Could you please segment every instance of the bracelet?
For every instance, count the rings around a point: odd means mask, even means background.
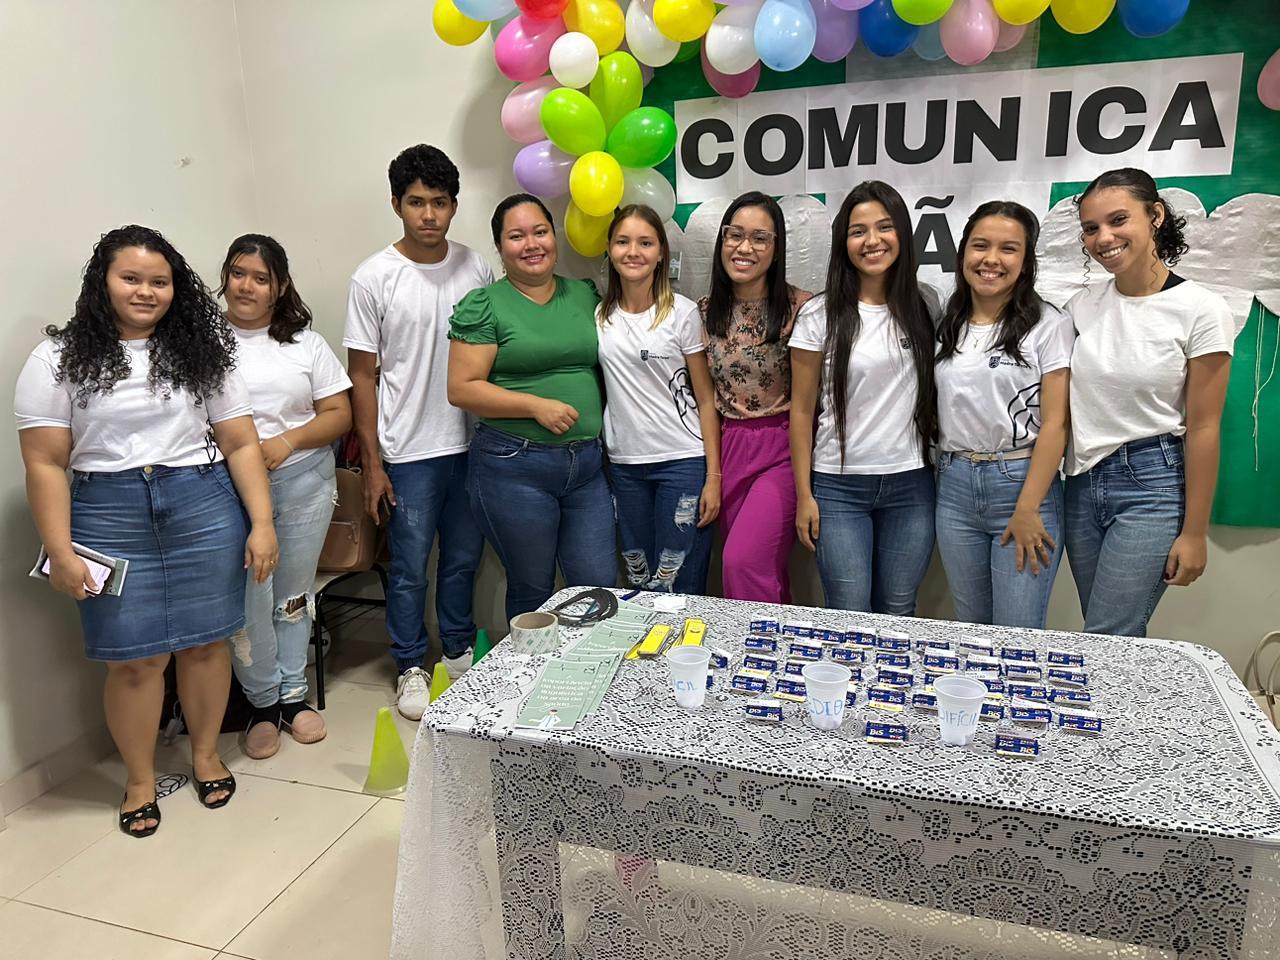
[[[291,453],[296,452],[294,445],[289,441],[286,435],[282,433],[278,437],[283,440],[289,448]]]
[[[707,472],[705,476],[712,477],[722,477],[722,473],[716,472]]]

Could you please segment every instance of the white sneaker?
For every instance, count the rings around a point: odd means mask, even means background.
[[[471,650],[467,650],[455,657],[443,657],[441,662],[445,665],[446,672],[451,680],[457,680],[472,664],[472,660],[473,654]]]
[[[397,709],[404,718],[418,722],[429,704],[429,686],[426,675],[420,667],[411,667],[399,677],[397,685]]]

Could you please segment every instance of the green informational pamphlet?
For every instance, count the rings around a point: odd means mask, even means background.
[[[589,662],[552,659],[547,662],[519,711],[514,723],[515,727],[548,730],[569,730],[587,713],[599,680],[602,664]]]

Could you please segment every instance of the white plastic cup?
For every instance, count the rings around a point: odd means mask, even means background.
[[[666,657],[670,668],[671,680],[677,703],[680,707],[688,709],[697,709],[702,707],[705,699],[710,655],[709,647],[699,646],[677,646],[670,650]]]
[[[937,709],[942,743],[951,746],[965,746],[973,740],[978,726],[982,705],[987,694],[987,688],[981,681],[960,675],[947,675],[934,681],[933,686],[936,696]]]
[[[836,730],[843,722],[846,705],[846,697],[852,676],[851,670],[846,666],[828,662],[817,662],[805,665],[801,672],[806,684],[806,702],[811,722],[818,730]]]
[[[554,613],[535,611],[520,614],[510,620],[509,640],[515,653],[534,656],[552,653],[558,649],[558,618]]]

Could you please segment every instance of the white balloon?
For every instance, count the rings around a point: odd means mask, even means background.
[[[720,73],[731,76],[748,71],[758,60],[754,38],[754,28],[763,0],[752,0],[748,3],[726,7],[717,14],[705,37],[703,45],[709,63]]]
[[[568,32],[557,38],[551,48],[549,56],[550,72],[562,86],[575,89],[587,86],[594,77],[599,65],[599,55],[595,43],[586,34],[579,32]]]
[[[626,42],[630,51],[640,63],[653,67],[665,66],[673,60],[680,48],[680,43],[667,37],[658,30],[652,16],[653,0],[631,0],[625,15]]]
[[[663,222],[671,219],[675,211],[676,199],[674,189],[669,181],[654,168],[624,168],[624,190],[620,205],[643,204],[653,208]],[[633,7],[640,0],[632,0]]]

